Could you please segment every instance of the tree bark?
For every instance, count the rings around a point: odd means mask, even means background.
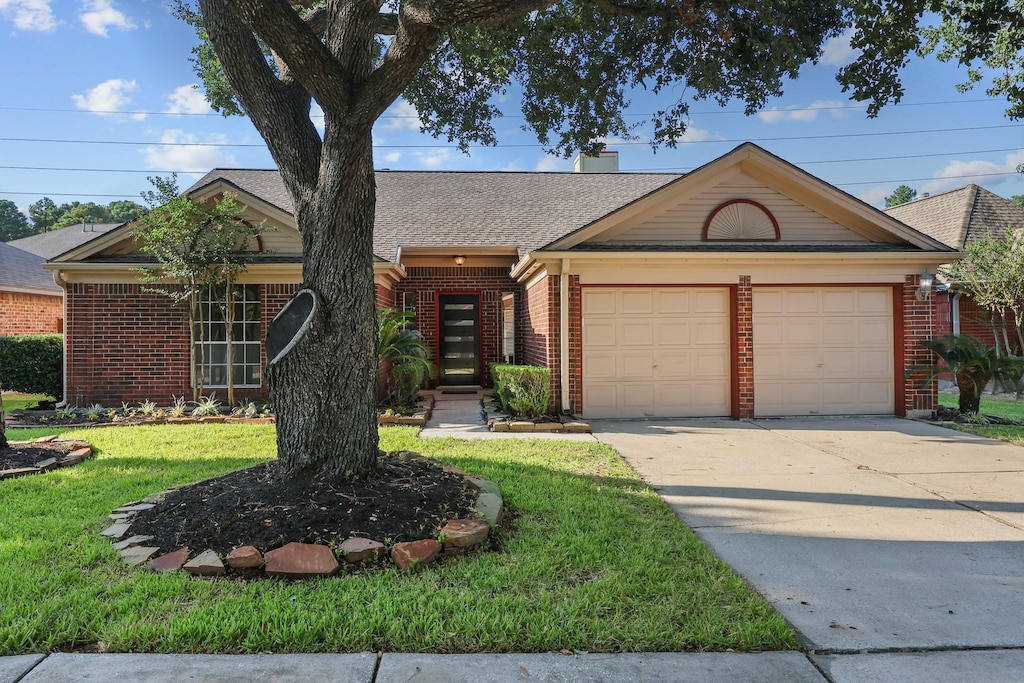
[[[980,410],[981,394],[992,378],[984,373],[970,372],[961,370],[956,373],[955,379],[959,390],[958,408],[962,414],[977,414]]]
[[[375,467],[377,454],[376,391],[376,328],[372,243],[375,197],[371,134],[369,129],[348,132],[331,143],[331,153],[325,155],[319,190],[296,198],[296,218],[303,241],[303,288],[311,290],[318,296],[319,311],[308,332],[286,356],[267,369],[267,378],[277,421],[278,458],[285,474],[338,476],[367,473]]]

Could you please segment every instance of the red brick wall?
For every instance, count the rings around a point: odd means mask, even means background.
[[[959,299],[960,321],[960,333],[976,337],[986,345],[995,346],[995,339],[992,322],[993,318],[992,313],[978,305],[970,294],[962,294]],[[1007,328],[1009,334],[1013,335],[1012,317]],[[1015,341],[1011,335],[1011,343]]]
[[[732,323],[735,342],[733,353],[732,409],[736,418],[753,418],[755,407],[754,378],[752,293],[751,275],[741,275],[733,297],[734,314]]]
[[[906,377],[907,369],[916,365],[926,365],[934,362],[931,352],[921,347],[920,341],[934,337],[936,328],[935,313],[935,297],[931,296],[924,301],[917,301],[918,275],[907,275],[901,292],[897,292],[897,305],[902,298],[902,368],[897,361],[896,374],[896,382]],[[897,402],[896,408],[897,414],[903,415],[912,410],[933,410],[937,403],[937,384],[934,380],[923,385],[918,378],[903,379],[904,400],[902,406]],[[897,326],[896,335],[899,340],[901,332]],[[897,346],[897,358],[900,350]]]
[[[379,283],[375,283],[375,304],[378,309],[383,308],[391,308],[396,306],[395,293],[393,289],[388,289]],[[377,396],[379,401],[384,399],[387,392],[386,383],[391,363],[387,362],[379,365],[377,371]]]
[[[438,347],[438,323],[437,316],[438,294],[455,293],[479,295],[481,386],[491,386],[489,363],[501,361],[501,347],[502,333],[501,326],[502,292],[515,292],[517,308],[523,309],[523,287],[509,277],[509,269],[505,267],[435,267],[411,266],[406,269],[407,277],[398,283],[395,290],[395,301],[402,301],[405,292],[416,292],[416,327],[435,354],[435,361]],[[522,339],[516,338],[517,349],[521,349]]]
[[[558,412],[561,408],[560,373],[560,314],[559,310],[560,284],[559,276],[550,275],[536,283],[525,292],[526,303],[522,305],[521,344],[518,355],[517,362],[524,364],[551,368],[551,395],[550,412]]]
[[[59,294],[51,296],[47,295],[0,291],[0,336],[59,333],[63,331],[63,297]]]
[[[134,403],[150,399],[161,405],[170,405],[172,396],[191,397],[189,338],[187,314],[184,308],[171,306],[167,298],[158,294],[142,292],[138,284],[79,284],[68,286],[68,319],[65,339],[67,358],[67,377],[66,398],[72,405],[83,406],[97,403],[116,408],[123,401]],[[261,286],[261,337],[265,337],[267,326],[297,288],[295,284]],[[266,385],[259,388],[235,389],[236,401],[266,397]],[[226,391],[219,387],[205,392],[217,392],[219,400],[226,401]]]

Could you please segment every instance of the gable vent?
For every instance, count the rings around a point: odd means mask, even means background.
[[[711,212],[705,222],[702,239],[713,241],[718,240],[773,241],[781,239],[778,223],[770,211],[762,205],[752,200],[744,199],[736,199],[721,204]]]

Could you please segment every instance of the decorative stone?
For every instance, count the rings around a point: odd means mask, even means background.
[[[112,544],[114,549],[121,550],[147,542],[153,539],[153,536],[149,535],[134,535],[128,538]]]
[[[397,419],[397,424],[411,426],[423,426],[426,421],[424,417],[420,416],[399,416]]]
[[[483,493],[491,493],[500,496],[500,490],[497,484],[488,480],[477,477],[470,477],[466,480],[479,491]]]
[[[114,522],[122,522],[130,519],[135,515],[132,513],[111,513],[108,517],[109,521]]]
[[[493,526],[499,525],[503,514],[503,501],[501,497],[493,493],[484,492],[479,495],[474,509],[477,514]]]
[[[196,421],[194,418],[188,417],[170,417],[165,420],[169,423],[192,423]]]
[[[58,435],[48,435],[50,436],[45,436],[37,438],[32,441],[35,443],[46,443],[54,441],[58,438]]]
[[[305,578],[317,576],[328,576],[333,574],[339,569],[339,564],[330,548],[321,545],[292,542],[280,548],[267,552],[265,558],[265,571],[267,575],[291,578]]]
[[[119,539],[123,537],[127,532],[130,526],[130,523],[125,522],[121,522],[112,525],[100,533],[103,536]]]
[[[234,569],[248,569],[260,567],[264,562],[263,556],[258,549],[250,545],[236,548],[229,553],[226,559],[227,565]]]
[[[356,537],[348,539],[340,545],[340,550],[346,562],[351,563],[357,563],[370,558],[376,558],[381,554],[384,548],[383,544],[375,540]]]
[[[391,551],[391,558],[401,570],[411,569],[431,562],[440,554],[441,546],[439,542],[433,539],[425,539],[417,541],[395,544]]]
[[[507,432],[511,431],[510,426],[508,422],[494,422],[491,427],[493,432]]]
[[[224,565],[214,550],[207,550],[183,565],[184,570],[190,574],[197,576],[222,576],[226,573]]]
[[[186,546],[174,551],[153,559],[149,562],[150,566],[154,571],[162,573],[180,570],[188,557],[189,548]]]
[[[150,559],[153,555],[159,551],[159,547],[145,546],[132,546],[121,551],[121,556],[124,561],[133,566],[138,566]]]
[[[143,503],[136,503],[122,506],[113,510],[113,513],[124,513],[133,514],[139,512],[148,510],[157,506],[155,504],[142,502]]]
[[[589,433],[591,429],[588,423],[576,421],[564,422],[562,428],[571,433]]]
[[[449,521],[440,532],[440,537],[444,539],[442,543],[445,548],[453,547],[464,548],[472,547],[481,544],[487,539],[490,529],[490,525],[482,519],[460,519]]]
[[[509,424],[510,431],[515,432],[529,432],[534,431],[534,423],[529,421],[514,421]]]
[[[82,460],[89,458],[92,454],[92,449],[88,447],[82,447],[84,448],[79,448],[72,451],[65,458],[78,458]]]
[[[555,422],[539,422],[534,425],[535,431],[542,432],[552,432],[561,431],[563,427],[561,423]]]
[[[202,416],[199,421],[202,423],[224,423],[228,417],[224,416]]]
[[[456,474],[460,476],[467,477],[471,476],[469,474],[457,468],[449,466],[446,466],[442,468],[444,472]]]
[[[58,466],[58,462],[56,458],[49,458],[42,461],[36,463],[35,467],[41,471],[45,471],[56,468]]]

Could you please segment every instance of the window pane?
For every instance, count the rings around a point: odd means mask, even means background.
[[[247,323],[245,326],[245,341],[259,341],[261,337],[261,326],[259,322]]]

